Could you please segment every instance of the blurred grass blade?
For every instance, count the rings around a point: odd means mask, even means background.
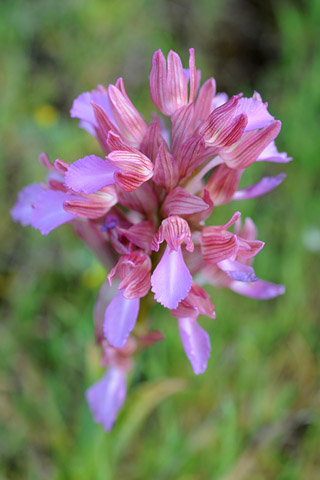
[[[128,398],[126,410],[118,426],[117,437],[115,441],[114,456],[117,458],[123,454],[146,419],[151,412],[168,397],[176,393],[182,392],[186,386],[186,381],[179,378],[171,378],[142,385],[139,389],[138,389]]]

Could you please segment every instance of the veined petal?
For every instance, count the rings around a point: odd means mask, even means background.
[[[82,198],[68,200],[64,202],[64,209],[68,212],[84,218],[97,219],[104,215],[116,204],[118,200],[116,192],[114,186],[109,186],[98,192],[94,194],[87,195]]]
[[[236,191],[240,181],[243,171],[239,169],[238,170],[232,169],[223,164],[217,167],[212,174],[206,184],[204,188],[208,191],[211,199],[215,205],[221,205],[229,202],[233,199],[235,199]]]
[[[168,191],[169,190],[175,187],[178,181],[179,177],[179,170],[178,165],[175,158],[168,151],[163,144],[159,147],[157,155],[155,159],[155,164],[153,177],[153,181],[159,186],[165,187]]]
[[[175,156],[177,153],[179,148],[188,137],[190,127],[192,123],[194,107],[192,103],[191,104],[185,105],[175,111],[171,118],[172,122],[172,132],[171,151]]]
[[[177,109],[184,105],[188,103],[188,88],[186,79],[184,74],[181,60],[178,54],[171,50],[168,55],[168,64],[167,81],[167,85],[168,99],[169,103]]]
[[[247,167],[257,160],[258,157],[268,144],[279,134],[281,127],[281,121],[274,121],[269,126],[257,131],[245,132],[238,142],[231,146],[222,150],[220,154],[227,166],[233,168],[242,169]]]
[[[112,165],[119,170],[115,175],[115,178],[120,187],[129,192],[136,190],[141,185],[153,176],[153,164],[147,157],[137,150],[133,151],[116,150],[110,153],[107,158]]]
[[[263,195],[269,192],[279,186],[286,177],[286,173],[282,173],[272,177],[263,177],[258,183],[245,188],[241,190],[236,191],[233,196],[233,200],[240,200],[258,197]]]
[[[108,275],[108,279],[111,286],[114,276],[119,275],[120,279],[119,289],[122,290],[123,296],[129,299],[132,298],[140,298],[146,295],[150,288],[150,280],[151,262],[150,257],[143,252],[138,250],[126,255],[122,255],[117,263]]]
[[[186,244],[186,248],[189,252],[193,251],[194,247],[191,236],[191,231],[187,221],[178,216],[170,216],[162,221],[157,233],[154,237],[151,244],[151,249],[157,251],[159,250],[159,245],[165,240],[171,250],[178,250],[181,244],[185,242]]]
[[[117,86],[109,85],[108,92],[112,112],[122,136],[128,140],[130,144],[138,148],[146,131],[147,126],[144,120],[138,111],[133,105],[125,91],[124,87],[123,80],[119,79]]]
[[[198,166],[202,164],[204,160],[203,155],[205,150],[203,137],[199,136],[193,136],[185,141],[185,142],[180,145],[176,158],[179,169],[180,178],[183,179],[188,177]]]
[[[210,78],[204,83],[200,89],[198,97],[195,104],[194,119],[195,124],[200,121],[205,120],[209,115],[213,109],[213,101],[215,96],[216,90],[216,83],[214,78]]]
[[[131,242],[135,245],[144,250],[150,251],[150,245],[155,233],[155,229],[154,224],[150,221],[143,221],[133,226],[132,225],[129,229],[119,228],[118,227],[118,231],[123,235]]]
[[[237,108],[242,94],[234,96],[224,104],[212,111],[206,121],[202,125],[199,132],[203,137],[207,146],[229,146],[236,142],[242,136],[247,123],[247,118],[245,114],[237,114]]]
[[[35,228],[40,230],[43,235],[46,235],[55,228],[77,217],[76,215],[68,213],[63,206],[65,201],[77,198],[73,195],[64,193],[65,192],[50,190],[43,190],[37,197],[35,202],[30,224]]]
[[[209,209],[209,205],[201,198],[188,192],[181,187],[176,187],[167,195],[163,204],[162,209],[164,216],[177,215],[189,215]]]
[[[236,235],[229,232],[223,231],[224,232],[218,231],[216,227],[206,227],[201,234],[200,241],[203,258],[207,263],[214,264],[230,258],[231,259],[235,259],[238,251],[238,241]]]
[[[20,222],[24,226],[30,225],[33,212],[33,205],[37,199],[38,196],[44,191],[40,183],[35,183],[37,184],[32,184],[25,187],[18,193],[18,198],[16,203],[10,212],[12,217],[15,222]]]
[[[119,411],[122,407],[126,396],[126,374],[122,371],[111,366],[103,378],[88,389],[86,393],[86,398],[91,411],[93,414],[95,422],[103,425],[104,428],[107,432],[111,430],[115,421]]]
[[[145,214],[148,218],[152,218],[154,214],[158,208],[158,199],[152,188],[152,186],[148,183],[144,183],[136,190],[131,192],[125,191],[119,187],[117,189],[118,199],[120,204],[132,210]]]
[[[255,282],[251,283],[247,283],[235,281],[231,282],[229,286],[230,289],[239,294],[247,297],[256,299],[265,300],[274,298],[285,293],[285,286],[276,284],[259,279]]]
[[[239,242],[237,236],[227,231],[226,229],[233,225],[237,221],[240,216],[240,212],[235,212],[230,220],[225,225],[217,226],[205,227],[202,232],[200,238],[200,242],[203,259],[210,264],[214,264],[227,259],[235,260],[239,250]]]
[[[65,182],[68,187],[78,192],[83,192],[87,194],[96,192],[106,186],[115,184],[114,175],[119,169],[107,161],[94,155],[90,155],[78,160],[69,166],[68,170],[65,175]]]
[[[177,318],[187,318],[185,317],[196,319],[200,314],[212,318],[216,318],[214,305],[211,303],[209,294],[201,287],[194,282],[186,298],[181,301],[176,309],[171,310],[172,315]]]
[[[170,247],[168,245],[159,263],[151,276],[151,281],[152,291],[155,295],[154,299],[169,309],[175,309],[181,300],[183,300],[187,295],[192,285],[192,277],[188,269],[185,264],[180,247],[176,250],[170,251]]]
[[[156,120],[148,126],[145,134],[139,149],[142,153],[152,161],[155,163],[158,152],[160,145],[167,145],[161,133],[160,124],[159,126],[159,121]]]
[[[238,114],[243,113],[247,115],[248,121],[245,131],[249,131],[262,128],[268,126],[274,121],[274,117],[268,112],[267,108],[268,104],[262,102],[261,96],[256,92],[255,92],[252,98],[241,98],[238,105],[237,112]]]
[[[165,58],[160,49],[154,53],[152,60],[152,68],[150,74],[150,89],[151,97],[154,103],[164,115],[170,116],[177,110],[188,103],[188,88],[187,81],[180,58],[175,52],[170,51],[168,55],[168,69],[167,71]]]
[[[105,312],[104,331],[105,337],[112,346],[119,348],[123,347],[135,325],[138,316],[140,303],[140,299],[136,298],[128,299],[124,297],[121,291],[112,299]]]
[[[200,327],[195,319],[189,318],[181,318],[178,320],[179,324],[179,329],[180,335],[185,352],[192,366],[193,370],[196,375],[203,373],[206,369],[211,350],[209,334],[204,329]]]

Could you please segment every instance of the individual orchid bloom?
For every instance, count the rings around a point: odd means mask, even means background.
[[[104,330],[105,336],[111,345],[118,347],[124,346],[130,333],[134,327],[139,313],[140,298],[145,296],[150,288],[150,280],[151,262],[150,257],[142,252],[137,251],[127,255],[122,255],[117,263],[107,277],[111,286],[113,279],[117,274],[120,278],[120,282],[118,288],[121,291],[112,299],[105,312]]]
[[[110,130],[119,135],[132,146],[139,147],[145,133],[147,126],[143,118],[133,105],[128,96],[125,90],[123,79],[119,78],[116,85],[109,85],[108,90],[101,86],[91,92],[86,92],[82,94],[74,101],[70,113],[72,118],[78,118],[80,121],[80,126],[85,129],[98,138],[104,150],[106,146],[107,136]]]
[[[107,369],[103,377],[87,391],[87,401],[96,421],[109,432],[125,400],[129,372],[133,366],[133,356],[162,338],[161,332],[149,331],[152,320],[148,313],[153,299],[166,308],[177,321],[182,344],[195,374],[205,373],[211,349],[209,335],[198,322],[199,315],[215,319],[215,308],[203,287],[205,283],[226,288],[251,298],[268,299],[284,294],[284,287],[260,279],[251,264],[265,243],[256,239],[256,227],[249,218],[241,225],[240,212],[236,211],[230,220],[218,226],[214,215],[219,205],[264,195],[280,185],[286,175],[281,173],[263,177],[254,184],[242,187],[247,168],[255,162],[285,163],[291,160],[286,154],[278,152],[275,141],[282,124],[273,117],[257,92],[247,98],[240,93],[229,97],[224,93],[217,93],[215,80],[211,77],[200,86],[200,72],[196,69],[194,49],[189,50],[189,67],[184,66],[178,54],[170,50],[167,59],[159,49],[153,56],[150,77],[150,94],[155,106],[165,118],[158,113],[152,114],[149,124],[128,97],[122,77],[107,87],[100,85],[94,90],[79,95],[72,105],[71,116],[80,120],[80,126],[95,136],[102,148],[101,155],[86,153],[72,164],[59,159],[52,164],[44,153],[39,159],[48,172],[47,182],[29,185],[21,191],[11,213],[14,220],[38,229],[45,235],[62,224],[70,223],[76,233],[95,254],[108,273],[97,300],[94,312],[95,339],[102,351],[102,366]]]
[[[251,258],[256,255],[264,247],[264,242],[256,240],[249,240],[227,231],[240,217],[240,212],[236,212],[229,221],[225,225],[206,227],[202,230],[200,240],[203,257],[206,262],[210,264],[216,264],[228,259],[235,260],[238,256],[242,258]]]
[[[245,257],[238,255],[235,260],[224,260],[219,262],[215,265],[211,265],[204,268],[203,273],[204,277],[211,283],[217,286],[221,286],[224,288],[228,288],[241,295],[252,298],[264,300],[271,299],[284,293],[285,289],[283,285],[279,285],[257,278],[252,267],[253,257]],[[240,218],[237,218],[235,225],[235,233],[238,237],[248,242],[255,242],[257,234],[256,226],[250,218],[246,218],[243,227]]]
[[[208,192],[212,201],[215,205],[220,205],[228,203],[232,200],[240,200],[258,197],[263,195],[271,191],[281,184],[287,175],[283,173],[270,177],[264,177],[257,183],[248,187],[238,190],[238,186],[244,170],[228,168],[225,164],[220,164],[215,170],[207,182],[204,187]]]
[[[152,63],[152,67],[150,75],[150,87],[151,97],[154,103],[165,116],[170,116],[189,103],[194,101],[196,94],[199,81],[199,74],[196,70],[194,56],[194,50],[190,49],[189,69],[187,73],[183,68],[180,57],[174,52],[170,51],[168,55],[168,66],[166,66],[166,60],[161,50],[156,51],[153,56]],[[190,83],[190,94],[188,98],[188,80]]]
[[[151,244],[152,250],[158,251],[161,243],[166,240],[167,246],[163,255],[152,275],[151,280],[152,290],[155,294],[155,299],[164,306],[170,309],[176,308],[181,300],[187,296],[192,284],[192,277],[185,263],[181,250],[181,245],[186,242],[186,250],[193,251],[194,246],[192,241],[190,228],[187,222],[179,216],[171,216],[163,221],[158,231]]]
[[[78,160],[70,165],[65,175],[66,185],[71,189],[79,193],[83,192],[88,194],[96,192],[107,186],[112,185],[116,183],[126,191],[133,191],[153,176],[153,164],[147,157],[137,150],[131,148],[127,150],[116,150],[110,153],[105,160],[94,155],[91,155]]]

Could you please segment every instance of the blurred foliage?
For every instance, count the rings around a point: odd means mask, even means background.
[[[111,479],[244,480],[315,480],[319,478],[319,372],[320,362],[319,307],[320,195],[319,191],[320,107],[319,1],[201,0],[197,2],[178,0],[121,0],[67,0],[3,0],[0,5],[1,85],[0,239],[2,244],[0,290],[2,305],[0,375],[0,480],[107,480]],[[189,46],[194,46],[203,76],[215,75],[219,89],[231,94],[256,88],[269,103],[271,112],[284,123],[277,145],[295,158],[293,163],[285,166],[254,164],[243,179],[246,184],[264,174],[286,171],[289,177],[277,191],[260,199],[241,202],[239,210],[255,219],[266,247],[256,260],[256,271],[263,278],[287,285],[287,295],[265,303],[246,299],[231,292],[211,289],[218,321],[202,320],[212,339],[212,356],[206,374],[195,378],[183,352],[175,321],[156,305],[149,319],[165,333],[165,341],[142,353],[131,376],[129,396],[113,432],[108,435],[93,421],[84,399],[84,391],[101,373],[93,338],[92,309],[98,288],[106,274],[67,225],[44,238],[36,231],[13,224],[8,213],[18,190],[25,184],[41,180],[44,172],[35,159],[42,150],[70,162],[89,153],[99,153],[98,145],[67,116],[74,97],[100,83],[114,82],[121,74],[134,101],[148,119],[153,108],[146,93],[152,53],[158,48],[176,50],[186,60]],[[216,209],[214,221],[221,224],[236,207],[232,205]]]

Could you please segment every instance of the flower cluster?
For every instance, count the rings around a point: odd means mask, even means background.
[[[160,49],[154,53],[150,77],[151,100],[163,115],[154,114],[148,125],[127,95],[122,77],[114,84],[81,94],[73,103],[70,116],[80,120],[80,126],[97,138],[104,153],[101,157],[89,155],[70,164],[60,160],[51,163],[44,153],[39,159],[49,172],[46,183],[29,185],[21,191],[12,212],[13,219],[40,230],[45,235],[61,224],[72,222],[76,232],[89,246],[110,271],[99,295],[95,310],[96,341],[101,345],[102,363],[107,369],[105,376],[87,391],[87,400],[97,422],[110,430],[126,396],[126,375],[132,367],[133,356],[140,350],[161,339],[161,332],[153,331],[138,334],[133,331],[143,302],[148,306],[151,295],[177,319],[183,347],[195,373],[199,374],[205,371],[210,353],[210,338],[197,321],[199,314],[215,319],[215,309],[202,285],[206,283],[229,288],[239,294],[258,299],[268,299],[284,293],[284,287],[259,279],[250,264],[265,244],[256,239],[256,227],[249,217],[242,224],[238,210],[224,225],[206,226],[214,207],[229,202],[261,196],[278,186],[286,176],[263,177],[257,184],[238,190],[239,182],[246,168],[256,161],[285,163],[290,160],[285,153],[278,153],[274,141],[282,125],[269,113],[258,92],[248,99],[239,94],[229,99],[224,93],[216,93],[215,79],[210,78],[200,88],[200,71],[196,69],[194,51],[190,48],[189,69],[184,69],[178,55],[170,50],[167,61]]]

